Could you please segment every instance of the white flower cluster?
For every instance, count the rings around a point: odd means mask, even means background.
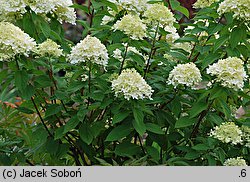
[[[25,33],[18,27],[10,23],[6,22],[0,22],[0,61],[5,61],[10,59],[17,55],[23,55],[28,56],[30,52],[34,51],[36,47],[36,43],[34,39],[32,39],[29,35]]]
[[[106,47],[101,42],[98,38],[88,35],[88,36],[81,41],[75,46],[73,47],[69,56],[69,59],[72,64],[77,64],[77,63],[90,61],[99,65],[101,65],[105,67],[107,66],[109,57],[108,58],[108,53]]]
[[[123,70],[121,74],[115,79],[112,80],[112,90],[114,90],[116,98],[117,96],[123,95],[125,99],[130,100],[131,98],[134,99],[153,99],[151,98],[153,91],[153,90],[146,82],[142,77],[136,70],[132,68],[133,69],[127,69]]]
[[[250,1],[248,0],[225,0],[219,4],[218,12],[219,14],[223,14],[229,12],[234,13],[234,18],[250,21]]]
[[[7,21],[11,21],[21,15],[25,13],[26,11],[25,7],[26,7],[24,0],[0,0],[0,21],[4,21],[3,20]]]
[[[194,3],[194,8],[201,8],[210,7],[213,3],[221,1],[219,0],[197,0],[195,4]]]
[[[147,27],[143,22],[138,15],[135,15],[130,14],[126,15],[120,20],[115,23],[113,27],[114,31],[118,30],[122,31],[132,39],[137,40],[142,40],[145,36],[146,38],[146,29]]]
[[[26,12],[25,8],[26,6],[31,8],[31,10],[38,14],[45,16],[46,16],[47,13],[51,13],[52,15],[56,15],[58,20],[62,23],[64,21],[73,24],[75,24],[76,19],[76,15],[74,9],[69,7],[69,6],[73,5],[72,0],[15,0],[17,1],[11,0],[8,1],[4,0],[0,0],[0,5],[1,3],[0,10],[0,20],[14,20],[16,17],[21,16]]]
[[[211,64],[207,70],[207,73],[213,76],[217,76],[216,77],[215,81],[220,83],[223,87],[226,87],[231,88],[235,90],[242,90],[244,86],[244,80],[246,80],[247,76],[243,66],[243,62],[241,59],[234,57],[230,57],[226,59],[222,59],[212,65]]]
[[[147,2],[149,1],[147,0],[108,0],[113,3],[117,6],[118,12],[115,11],[110,8],[108,8],[108,11],[111,16],[107,15],[105,15],[102,19],[102,25],[105,25],[110,22],[114,20],[114,18],[119,12],[124,10],[125,11],[128,13],[133,14],[138,14],[138,15],[142,14],[146,10],[148,6]]]
[[[27,4],[35,13],[40,14],[45,14],[49,13],[53,14],[54,13],[57,17],[60,22],[64,21],[73,24],[75,24],[76,19],[76,15],[73,8],[68,7],[72,5],[73,5],[72,0],[25,0],[29,2]]]
[[[171,26],[172,28],[174,21],[175,23],[175,19],[173,14],[167,7],[162,4],[154,3],[155,4],[151,4],[145,12],[144,15],[145,18],[146,16],[147,21],[151,22],[155,24],[158,24],[163,27],[167,26]]]
[[[196,66],[194,63],[187,63],[185,64],[179,64],[176,66],[174,68],[170,73],[169,76],[167,83],[172,85],[175,87],[177,87],[179,85],[185,85],[192,88],[202,80],[200,71]]]
[[[62,49],[60,49],[60,46],[55,42],[50,39],[48,39],[42,43],[38,45],[36,53],[41,56],[45,56],[60,57],[62,54]]]
[[[240,144],[242,144],[243,140],[242,139],[242,135],[243,133],[239,127],[233,122],[225,122],[220,125],[221,126],[217,126],[210,132],[210,136],[211,136],[223,142],[224,143],[231,143],[235,145]]]
[[[108,0],[111,2],[117,5],[118,9],[118,11],[124,10],[131,13],[133,12],[134,13],[138,13],[138,14],[143,12],[147,9],[148,5],[148,3],[147,5],[148,0]]]
[[[246,162],[242,157],[239,157],[235,158],[230,158],[225,161],[223,165],[226,166],[247,166]]]

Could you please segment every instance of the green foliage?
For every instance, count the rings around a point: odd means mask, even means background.
[[[120,11],[116,5],[108,1],[95,0],[88,6],[75,4],[71,7],[78,9],[89,20],[77,20],[77,26],[83,26],[82,39],[89,34],[100,39],[107,48],[109,55],[109,63],[105,69],[96,64],[82,63],[74,65],[69,63],[68,56],[72,46],[70,41],[65,39],[63,27],[54,16],[48,15],[51,21],[29,10],[16,24],[39,43],[43,42],[48,38],[59,44],[63,50],[64,55],[58,58],[52,57],[39,57],[35,54],[29,57],[21,56],[16,56],[12,61],[0,63],[0,165],[139,165],[171,165],[175,166],[202,165],[222,165],[227,158],[242,156],[250,165],[250,148],[243,145],[234,145],[226,144],[209,136],[210,130],[224,122],[233,121],[239,126],[250,126],[248,113],[250,101],[249,90],[249,81],[246,79],[244,90],[237,91],[224,87],[219,83],[213,83],[211,87],[206,86],[213,78],[205,72],[208,67],[219,60],[232,56],[242,58],[246,71],[249,67],[250,47],[250,40],[249,22],[242,22],[232,18],[232,14],[226,14],[221,17],[217,12],[215,5],[198,11],[194,19],[186,23],[177,25],[180,38],[171,43],[165,40],[170,33],[162,27],[156,30],[154,24],[149,24],[147,28],[147,37],[143,40],[133,40],[120,31],[115,31],[111,28],[116,21],[126,14],[126,10]],[[126,68],[135,68],[144,78],[154,91],[151,99],[125,99],[121,96],[116,97],[111,87],[111,81],[116,78],[119,71]],[[169,73],[178,64],[190,63],[194,62],[201,72],[203,81],[194,89],[181,84],[175,87],[167,83]],[[171,7],[175,12],[178,19],[189,17],[189,12],[175,0],[170,0]],[[116,14],[106,26],[100,23],[105,15],[110,15],[111,8]],[[123,60],[119,61],[113,56],[116,49],[120,49]],[[137,49],[140,54],[129,50],[126,54],[124,43]],[[246,115],[235,117],[239,108],[245,108]],[[59,78],[57,74],[62,68],[67,74]],[[186,44],[191,45],[191,50],[176,46]],[[19,104],[14,105],[16,96],[22,97]],[[194,28],[184,31],[188,24]],[[160,36],[153,36],[157,31]]]

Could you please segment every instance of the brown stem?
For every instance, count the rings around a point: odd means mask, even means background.
[[[159,22],[158,22],[155,33],[152,46],[149,56],[148,61],[147,59],[147,64],[145,69],[143,78],[146,79],[146,76],[150,68],[150,61],[153,56],[155,52],[155,45],[157,36],[159,29]]]
[[[89,0],[88,3],[88,9],[89,13],[87,14],[88,16],[89,27],[91,28],[93,24],[94,13],[94,9],[93,7],[91,12],[91,8],[92,4],[91,0]],[[89,29],[88,34],[91,34],[91,32]]]
[[[203,119],[207,114],[209,111],[213,103],[213,100],[209,105],[207,109],[201,112],[197,123],[194,127],[192,132],[191,133],[190,139],[191,138],[197,137],[196,136],[198,133],[199,127]]]
[[[196,42],[193,48],[189,57],[190,62],[192,57],[192,56],[197,45],[197,44]],[[198,58],[201,53],[199,51],[197,54],[192,61],[192,62],[196,62]],[[206,46],[204,45],[209,41],[212,36],[212,34],[208,36],[206,40],[202,46]],[[221,22],[223,18],[223,14],[218,21],[217,23],[221,23]],[[199,37],[201,33],[199,33],[198,37]]]
[[[35,166],[32,162],[27,159],[26,158],[26,163],[30,165],[31,166]]]
[[[119,74],[120,75],[123,69],[123,68],[126,58],[128,50],[129,44],[127,43],[125,50],[125,51],[121,65],[120,69]]]
[[[31,97],[31,100],[39,117],[43,125],[48,133],[50,137],[53,137],[52,133],[50,132],[46,124],[45,123],[45,122],[42,117],[39,111],[37,106],[36,105],[33,97]]]
[[[50,78],[54,85],[55,89],[53,87],[49,88],[51,89],[51,96],[54,95],[54,91],[58,89],[57,84],[53,76],[53,72],[52,65],[49,59],[50,68],[49,73]],[[65,111],[67,112],[67,109],[63,101],[61,99],[60,101]],[[56,100],[54,100],[55,105],[56,104]]]
[[[139,141],[141,149],[142,149],[144,155],[146,155],[145,149],[144,149],[142,141],[140,136],[138,136]]]

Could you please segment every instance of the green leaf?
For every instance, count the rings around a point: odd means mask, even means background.
[[[8,70],[2,70],[1,68],[0,75],[0,83],[2,83],[5,78],[6,80],[6,75],[8,74]]]
[[[34,111],[28,108],[24,107],[17,107],[17,110],[23,113],[29,114],[33,114],[34,112]]]
[[[246,28],[245,26],[239,26],[235,27],[232,31],[229,42],[230,42],[231,47],[234,48],[238,45],[238,43],[245,39],[246,39],[247,35]]]
[[[151,123],[146,123],[146,129],[151,132],[153,133],[160,134],[164,134],[164,133],[161,128],[161,127],[155,124]]]
[[[218,50],[228,39],[229,36],[228,35],[224,35],[222,36],[215,41],[214,44],[214,52]]]
[[[189,17],[189,11],[185,8],[182,6],[181,6],[179,2],[175,0],[170,0],[170,3],[173,10],[176,10],[180,12],[186,16],[188,19]]]
[[[210,147],[204,144],[198,144],[194,146],[191,148],[198,151],[206,151],[210,149]]]
[[[182,53],[178,51],[170,51],[168,54],[177,59],[183,61],[187,61],[188,60],[187,56],[186,56]]]
[[[196,121],[196,118],[190,118],[186,116],[187,117],[183,117],[178,120],[177,121],[175,125],[175,128],[181,128],[193,125]]]
[[[121,125],[116,127],[110,132],[105,141],[116,141],[121,139],[125,137],[131,133],[132,129],[128,124],[123,124],[125,125]]]
[[[132,122],[132,123],[136,131],[142,136],[146,131],[146,127],[144,123],[144,115],[142,111],[141,110],[134,107],[133,109],[133,113],[135,121],[134,119]]]
[[[60,105],[54,104],[52,106],[52,104],[48,106],[45,113],[45,117],[53,116],[54,115],[58,113],[62,110],[62,107]]]
[[[88,109],[83,107],[82,107],[78,110],[77,115],[77,116],[79,120],[83,120],[86,116],[88,112]]]
[[[103,100],[105,96],[103,92],[100,90],[96,90],[92,92],[90,96],[91,98],[98,101],[102,101]]]
[[[52,30],[50,32],[50,37],[52,40],[56,40],[57,41],[62,42],[62,39],[60,35],[56,32]]]
[[[124,111],[120,112],[114,115],[112,122],[114,124],[118,123],[122,121],[129,116],[130,112],[128,111]]]
[[[216,53],[210,53],[209,56],[206,56],[205,59],[203,59],[199,61],[196,62],[198,63],[202,63],[202,69],[204,69],[209,65],[213,63],[214,61],[218,59],[220,55]]]
[[[189,42],[194,42],[198,43],[199,41],[197,38],[197,37],[189,35],[189,36],[182,37],[175,41],[176,43]]]
[[[40,75],[39,77],[38,75],[35,79],[35,82],[39,84],[39,87],[43,88],[47,87],[52,86],[52,82],[50,78],[46,75]]]
[[[89,13],[89,8],[87,6],[76,4],[72,4],[74,5],[69,6],[76,9],[79,9],[85,12],[85,13]]]
[[[218,115],[214,113],[210,113],[207,117],[207,121],[208,121],[214,124],[219,125],[223,123],[223,119]]]
[[[68,121],[67,122],[65,126],[64,127],[64,133],[63,131],[64,134],[73,129],[76,128],[76,127],[79,123],[80,121],[76,115],[74,116]]]
[[[46,143],[45,146],[47,150],[50,154],[54,155],[57,153],[60,143],[59,145],[59,141],[56,141],[51,138],[49,138]]]
[[[79,90],[84,87],[84,86],[83,82],[79,81],[77,81],[70,83],[70,85],[68,87],[67,91],[70,92],[75,92]]]
[[[35,27],[34,23],[31,18],[30,14],[25,14],[22,19],[23,25],[23,30],[31,36],[33,36],[35,34],[35,30],[34,25]]]
[[[125,142],[127,143],[122,143],[116,146],[115,153],[116,154],[120,156],[128,157],[132,157],[132,156],[137,154],[140,153],[140,147],[137,145],[130,143]]]
[[[189,160],[193,160],[196,159],[200,157],[200,153],[196,151],[192,151],[194,150],[191,151],[186,153],[185,158]]]
[[[15,76],[15,84],[19,91],[24,92],[28,84],[29,78],[29,77],[26,71],[24,70],[20,70],[16,71],[14,78]]]
[[[199,103],[194,103],[192,107],[192,108],[189,113],[190,113],[190,118],[191,118],[195,117],[203,111],[207,109],[208,105],[207,103],[203,102],[197,102]]]
[[[60,127],[55,130],[55,134],[54,139],[56,140],[62,138],[64,134],[64,126],[62,126]]]
[[[206,157],[208,161],[208,165],[211,166],[216,166],[217,163],[214,156],[208,154]]]
[[[84,123],[85,124],[82,124],[79,130],[81,140],[89,145],[93,141],[94,137],[92,133],[91,129],[89,125]]]
[[[32,85],[28,85],[25,90],[20,94],[22,94],[22,98],[28,100],[35,94],[35,90],[33,86]]]
[[[51,30],[50,27],[47,22],[43,21],[45,22],[40,22],[39,27],[43,34],[46,38],[50,37]]]
[[[158,161],[160,158],[160,154],[158,150],[154,147],[150,146],[147,146],[146,148],[148,155],[150,155],[154,160]]]
[[[105,124],[106,126],[105,122],[101,121],[99,122],[94,122],[96,123],[92,124],[91,129],[92,133],[95,138],[99,135],[100,135],[102,131],[106,131]]]
[[[179,117],[179,115],[181,112],[181,102],[179,98],[177,97],[172,101],[171,106],[172,106],[171,109],[173,113],[174,113],[176,117]]]
[[[226,101],[221,99],[218,101],[222,109],[222,110],[226,117],[228,119],[232,117],[230,108],[228,106],[226,102],[224,102]]]
[[[246,60],[248,59],[249,56],[250,58],[250,53],[247,47],[243,45],[238,45],[237,48]]]
[[[216,87],[212,88],[211,93],[210,99],[225,98],[227,93],[226,94],[226,89],[222,87],[219,86],[219,87],[214,86]]]
[[[116,12],[118,12],[118,10],[116,4],[115,4],[111,2],[106,0],[102,0],[101,2],[107,6],[109,7]]]
[[[69,98],[68,94],[63,91],[57,90],[56,89],[55,94],[56,98],[60,100],[65,100]]]
[[[219,147],[220,148],[215,149],[214,151],[217,155],[221,163],[223,164],[225,160],[227,154],[223,149]]]

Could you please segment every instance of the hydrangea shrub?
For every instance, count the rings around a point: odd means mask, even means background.
[[[16,114],[0,118],[0,138],[7,150],[0,150],[0,164],[25,165],[164,165],[175,166],[179,165],[202,166],[245,166],[250,164],[250,122],[249,118],[250,92],[249,86],[250,28],[250,0],[198,0],[194,5],[196,12],[194,19],[189,19],[189,12],[175,0],[164,1],[130,0],[90,0],[84,5],[73,4],[71,0],[18,0],[12,1],[0,0],[0,77],[1,87],[0,104],[5,103],[13,107]],[[82,39],[76,43],[65,38],[64,22],[82,28]],[[18,129],[4,124],[7,118],[18,118],[17,113],[25,119],[17,123]],[[76,9],[80,15],[77,20]],[[14,99],[19,98],[18,105]]]

